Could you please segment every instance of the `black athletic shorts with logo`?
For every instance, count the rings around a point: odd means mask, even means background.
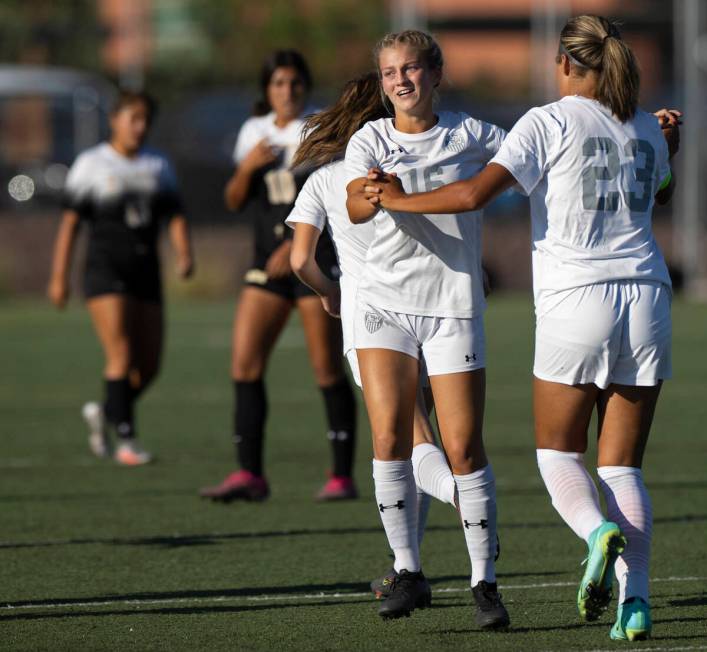
[[[293,273],[281,278],[269,279],[265,269],[267,261],[272,253],[256,245],[256,252],[252,266],[246,273],[244,279],[246,285],[263,289],[278,295],[292,302],[304,297],[316,296],[315,292],[305,284]],[[327,231],[324,231],[318,241],[316,253],[316,260],[324,274],[333,280],[337,280],[340,275],[336,253],[334,246]]]

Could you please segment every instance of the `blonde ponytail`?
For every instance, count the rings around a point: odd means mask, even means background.
[[[602,104],[608,107],[617,118],[623,122],[633,118],[637,107],[640,82],[640,75],[634,54],[622,39],[616,24],[606,18],[592,15],[582,15],[571,19],[562,30],[560,38],[560,50],[568,54],[578,76],[583,76],[590,70],[596,72],[598,78],[596,94],[596,99]]]

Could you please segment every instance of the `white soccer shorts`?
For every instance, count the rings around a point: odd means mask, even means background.
[[[468,319],[411,315],[377,308],[365,302],[358,302],[354,322],[354,344],[356,349],[382,348],[401,352],[424,362],[429,376],[471,371],[485,367],[486,359],[484,326],[482,316]]]
[[[536,334],[534,374],[539,379],[571,385],[593,383],[603,389],[613,383],[634,386],[654,386],[661,380],[671,378],[671,290],[661,282],[622,280],[594,284],[556,292],[540,292],[536,302]]]

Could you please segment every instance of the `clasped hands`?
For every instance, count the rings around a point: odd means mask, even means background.
[[[363,190],[365,199],[378,208],[382,207],[385,208],[390,207],[391,202],[406,195],[405,191],[400,180],[395,173],[386,173],[378,168],[370,168],[366,177],[367,181]]]

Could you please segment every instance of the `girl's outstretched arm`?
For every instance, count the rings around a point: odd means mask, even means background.
[[[452,183],[429,192],[406,194],[399,179],[391,175],[383,175],[378,171],[372,170],[364,190],[364,195],[373,207],[381,206],[391,211],[434,214],[447,214],[478,210],[482,208],[499,195],[516,184],[516,180],[510,172],[501,165],[490,163],[478,174],[472,178]]]

